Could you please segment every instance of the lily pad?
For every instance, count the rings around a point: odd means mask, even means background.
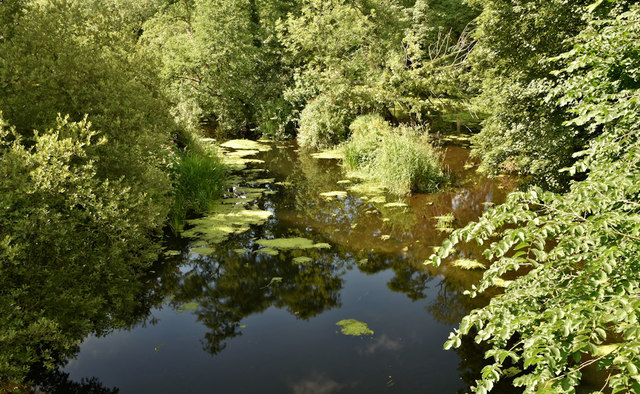
[[[294,238],[288,238],[264,239],[256,241],[257,244],[265,247],[283,250],[302,249],[307,249],[312,248],[314,244],[312,240],[299,237]]]
[[[464,259],[459,259],[452,262],[452,266],[463,269],[468,270],[482,269],[486,269],[485,265],[484,265],[480,263],[476,260],[468,259],[462,258]]]
[[[352,183],[352,181],[347,179],[343,180],[341,180],[336,183],[338,184],[348,184]]]
[[[327,243],[318,243],[313,245],[313,247],[317,249],[330,249],[331,247],[331,245]]]
[[[234,249],[233,251],[238,254],[243,254],[247,252],[247,250],[245,249],[237,248],[239,249]]]
[[[164,255],[169,256],[176,256],[181,254],[181,252],[176,250],[168,250],[164,252]]]
[[[356,336],[373,335],[374,331],[369,328],[366,323],[353,319],[346,319],[338,322],[335,324],[341,327],[341,333],[345,335]]]

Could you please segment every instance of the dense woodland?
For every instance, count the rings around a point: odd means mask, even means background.
[[[0,0],[0,380],[7,387],[20,387],[34,364],[53,366],[58,358],[72,354],[84,336],[124,326],[153,293],[141,278],[157,258],[163,230],[180,232],[185,216],[202,212],[221,192],[225,169],[214,148],[201,137],[295,139],[303,149],[338,148],[345,152],[345,168],[379,180],[393,193],[432,192],[448,180],[438,152],[424,136],[449,132],[453,120],[473,130],[473,155],[481,160],[480,171],[492,175],[511,172],[523,178],[522,187],[473,223],[452,233],[428,263],[437,265],[452,254],[458,243],[475,242],[486,245],[485,257],[493,263],[469,295],[484,292],[499,276],[511,271],[519,274],[502,295],[464,318],[445,346],[458,348],[464,335],[487,344],[487,362],[474,391],[485,394],[515,365],[523,371],[512,383],[531,392],[573,392],[591,363],[608,372],[604,385],[614,392],[640,392],[640,7],[630,0],[242,0]]]

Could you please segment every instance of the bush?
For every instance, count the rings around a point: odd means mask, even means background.
[[[0,352],[0,382],[20,382],[33,363],[43,362],[49,367],[60,356],[71,354],[82,338],[92,332],[100,333],[129,324],[132,315],[138,312],[146,290],[140,279],[141,272],[158,257],[159,248],[152,236],[158,218],[143,207],[147,204],[145,194],[130,189],[121,179],[104,179],[96,176],[97,167],[91,153],[107,144],[106,139],[100,139],[86,121],[74,123],[59,117],[55,128],[24,142],[15,130],[8,130],[0,117],[0,235]]]
[[[190,213],[202,213],[209,209],[210,204],[222,194],[226,172],[225,167],[218,155],[213,149],[205,147],[192,143],[183,153],[172,153],[177,156],[171,168],[174,190],[174,202],[169,215],[169,223],[173,230],[177,232],[181,229],[185,218]]]
[[[320,95],[305,106],[300,115],[298,137],[298,141],[301,146],[309,148],[324,148],[339,144],[347,139],[348,131],[347,126],[352,117],[345,108],[336,104],[331,98],[326,95]]]
[[[345,166],[352,171],[352,174],[360,176],[366,180],[381,184],[394,194],[403,195],[413,192],[432,192],[438,189],[445,179],[445,175],[442,169],[442,154],[434,149],[427,140],[425,135],[418,128],[404,127],[394,128],[379,115],[367,115],[359,117],[351,124],[352,136],[341,148],[345,155]]]

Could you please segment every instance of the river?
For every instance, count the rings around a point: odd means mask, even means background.
[[[67,362],[60,372],[63,381],[87,388],[92,384],[104,392],[141,393],[215,392],[220,393],[464,393],[478,376],[483,363],[481,349],[471,342],[452,352],[441,348],[449,333],[469,310],[486,304],[487,298],[470,299],[461,293],[479,279],[483,271],[457,268],[445,262],[440,268],[425,267],[423,262],[451,230],[473,220],[492,204],[500,203],[514,186],[514,180],[506,177],[488,179],[477,174],[467,148],[456,145],[445,146],[445,162],[453,181],[437,194],[416,194],[405,199],[354,188],[353,180],[345,179],[338,160],[314,157],[290,143],[264,143],[260,152],[226,149],[234,158],[251,158],[248,163],[240,160],[227,188],[225,214],[238,214],[233,209],[267,212],[256,221],[237,222],[230,233],[189,231],[196,221],[186,227],[188,237],[167,240],[165,255],[151,276],[163,301],[152,307],[136,324],[101,337],[90,336],[83,341],[76,358]],[[337,323],[353,320],[367,324],[364,335],[345,335]],[[481,260],[479,246],[465,245],[456,257]],[[273,244],[264,241],[285,238],[294,244]],[[55,392],[55,383],[49,382],[49,389]]]

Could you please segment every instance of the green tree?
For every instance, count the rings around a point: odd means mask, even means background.
[[[45,133],[36,133],[28,142],[0,118],[0,235],[0,327],[0,374],[3,382],[21,382],[32,363],[43,362],[51,368],[58,357],[71,354],[82,339],[91,332],[99,334],[128,323],[140,306],[141,295],[144,291],[140,277],[143,269],[157,257],[158,248],[143,224],[149,220],[146,208],[147,198],[143,192],[135,191],[120,178],[106,179],[98,177],[98,163],[92,158],[108,141],[90,126],[88,121],[72,122],[65,118],[58,118],[56,125]]]
[[[507,287],[504,295],[494,298],[488,306],[471,312],[450,337],[445,347],[460,347],[462,335],[473,334],[477,342],[485,342],[491,347],[484,355],[493,362],[484,368],[474,391],[481,393],[488,392],[512,364],[522,370],[514,381],[514,385],[525,387],[527,392],[574,392],[582,377],[582,370],[593,363],[610,373],[605,383],[613,392],[640,392],[640,335],[640,298],[640,253],[640,138],[640,8],[636,5],[624,13],[626,2],[620,1],[612,10],[603,2],[597,2],[586,10],[592,14],[589,23],[577,36],[572,49],[546,62],[558,79],[547,90],[547,101],[559,107],[570,120],[563,126],[569,134],[573,128],[599,131],[583,150],[575,155],[577,162],[567,171],[571,175],[581,172],[583,180],[573,181],[565,194],[557,194],[537,188],[511,194],[506,203],[485,213],[479,221],[453,233],[432,260],[436,264],[451,253],[455,245],[463,241],[491,242],[484,255],[493,262],[480,283],[470,291],[471,297],[483,292],[507,272],[524,272]],[[604,18],[597,15],[602,12],[608,12]]]

